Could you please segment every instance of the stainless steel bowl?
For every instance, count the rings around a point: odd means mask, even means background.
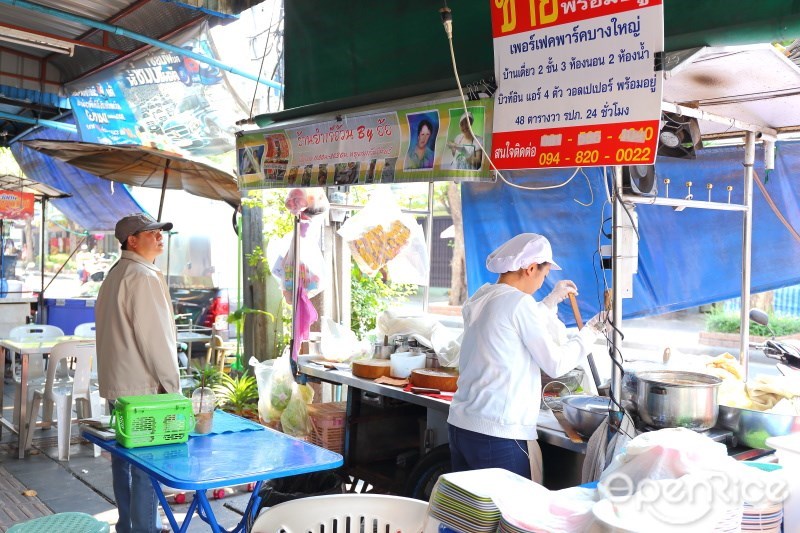
[[[782,415],[720,405],[718,426],[732,431],[739,443],[752,448],[769,449],[765,443],[766,439],[773,436],[781,436],[800,431],[800,416]]]
[[[561,398],[563,409],[563,413],[566,419],[576,430],[581,436],[589,438],[605,419],[608,415],[611,398],[597,396],[581,395],[572,395]]]
[[[716,377],[700,373],[677,371],[650,371],[638,373],[637,405],[639,417],[649,427],[655,429],[683,427],[697,431],[704,431],[716,425],[718,414],[717,392],[722,380]]]

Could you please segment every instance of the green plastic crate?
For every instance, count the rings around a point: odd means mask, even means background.
[[[195,424],[191,400],[179,394],[158,394],[154,395],[129,396],[121,397],[116,400],[113,416],[117,442],[124,447],[129,448],[182,443],[187,442],[189,433]]]

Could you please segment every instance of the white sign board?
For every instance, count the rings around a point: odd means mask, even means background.
[[[655,70],[656,55],[663,51],[663,6],[660,0],[490,0],[494,40],[495,70],[498,87],[495,97],[494,128],[491,156],[498,169],[511,169],[646,164],[655,163],[661,111],[662,75]]]

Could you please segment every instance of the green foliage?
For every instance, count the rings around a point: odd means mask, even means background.
[[[274,321],[275,319],[274,315],[267,311],[245,307],[241,307],[229,315],[228,322],[235,325],[238,329],[242,327],[245,315],[250,314],[257,314],[265,316],[270,320]]]
[[[45,271],[56,271],[62,266],[69,256],[69,254],[63,253],[59,253],[55,254],[50,254],[46,256],[45,267]],[[75,270],[74,262],[71,261],[65,268],[65,270]]]
[[[204,386],[212,388],[220,382],[222,374],[215,365],[205,365],[201,368],[190,366],[189,371],[191,379],[188,384],[184,385],[185,381],[181,379],[182,387],[182,392],[186,397],[191,398],[194,389]]]
[[[221,381],[223,373],[219,371],[218,367],[212,364],[210,365],[206,365],[198,369],[193,369],[194,378],[197,380],[197,386],[213,388]]]
[[[361,339],[365,333],[375,328],[377,315],[388,308],[392,302],[403,301],[417,290],[415,285],[399,284],[393,284],[385,282],[380,272],[371,277],[362,273],[355,262],[351,262],[351,330]]]
[[[420,210],[428,210],[428,183],[409,183],[399,187],[393,187],[392,192],[398,205],[401,209]],[[434,215],[448,215],[448,207],[446,202],[448,182],[435,182],[434,187]],[[385,185],[361,185],[350,187],[348,203],[356,205],[365,205],[375,187],[385,187]]]
[[[740,317],[739,313],[715,311],[709,314],[706,320],[706,329],[711,332],[732,333],[740,333]],[[770,315],[769,325],[777,337],[794,334],[800,332],[800,318],[775,315]],[[750,321],[750,335],[767,337],[771,336],[770,331],[764,326]]]
[[[217,403],[219,407],[225,410],[241,416],[247,411],[256,410],[258,399],[258,392],[256,379],[246,371],[236,378],[224,373],[220,374],[220,382],[213,389],[217,399]]]
[[[264,251],[261,246],[255,246],[251,253],[245,254],[248,264],[253,270],[253,275],[255,279],[262,282],[265,281],[270,273],[270,267]]]

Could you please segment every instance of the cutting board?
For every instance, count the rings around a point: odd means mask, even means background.
[[[410,380],[413,386],[434,389],[444,392],[455,392],[457,387],[458,373],[457,369],[447,369],[441,368],[437,369],[431,368],[425,368],[412,370]]]
[[[388,376],[390,373],[390,361],[386,359],[367,359],[369,360],[355,361],[352,362],[352,372],[354,376],[367,379],[375,379],[382,376]]]

